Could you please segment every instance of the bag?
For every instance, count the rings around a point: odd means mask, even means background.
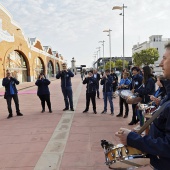
[[[5,91],[4,95],[4,99],[7,99],[7,93]]]

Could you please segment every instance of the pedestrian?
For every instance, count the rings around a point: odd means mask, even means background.
[[[129,77],[129,73],[128,72],[124,72],[123,75],[123,77],[120,81],[120,82],[118,86],[118,90],[128,90],[131,82],[128,77]],[[126,101],[126,99],[125,99],[120,96],[119,97],[119,105],[120,111],[118,115],[115,116],[118,117],[122,117],[123,115],[123,103],[125,107],[125,113],[124,118],[127,118],[128,116],[129,111],[129,107]]]
[[[10,71],[7,70],[6,75],[6,76],[4,79],[3,77],[2,86],[6,87],[5,88],[5,93],[7,104],[9,114],[7,118],[8,119],[12,117],[13,117],[12,109],[11,104],[12,99],[13,99],[15,104],[17,116],[22,116],[24,115],[20,112],[19,105],[18,92],[16,86],[17,85],[19,84],[19,81],[11,75]]]
[[[97,88],[96,86],[97,90],[96,88],[97,95],[97,98],[100,99],[99,86],[99,82],[101,78],[100,79],[100,75],[97,71],[97,69],[94,69],[93,71],[93,75],[96,80],[97,84]]]
[[[83,81],[83,84],[87,84],[86,87],[86,107],[84,111],[82,112],[84,113],[88,112],[90,103],[90,98],[93,106],[93,113],[96,114],[97,114],[96,109],[96,97],[97,81],[95,77],[94,79],[93,72],[94,71],[89,71],[88,74]]]
[[[50,84],[50,82],[45,76],[43,73],[40,73],[40,74],[37,81],[36,80],[35,85],[39,86],[38,87],[37,94],[41,101],[42,111],[41,111],[42,113],[45,112],[45,103],[46,101],[49,111],[49,113],[52,113],[50,98],[50,93],[48,85]]]
[[[62,64],[63,70],[59,72],[56,76],[57,79],[61,78],[61,87],[64,98],[65,104],[65,109],[64,107],[63,111],[69,110],[69,104],[70,106],[70,110],[73,111],[74,111],[73,104],[73,95],[72,88],[71,77],[74,77],[74,74],[70,71],[72,70],[67,69],[67,67],[66,63],[64,63]]]
[[[148,135],[142,136],[141,135],[130,130],[125,128],[120,128],[119,132],[116,132],[116,136],[119,137],[120,142],[124,145],[127,146],[127,145],[137,149],[145,153],[149,156],[151,165],[154,170],[169,170],[170,164],[170,111],[170,104],[166,104],[164,109],[163,110],[156,119],[155,118],[153,122],[150,126],[150,130]],[[160,67],[161,65],[163,71],[164,77],[165,78],[169,80],[170,78],[170,43],[168,43],[165,47],[166,49],[162,60],[160,64]],[[165,102],[170,101],[170,88],[169,90],[170,83],[168,82],[165,86],[166,91],[167,95],[166,96],[161,102],[160,106],[162,106]]]
[[[113,89],[112,85],[113,81],[113,77],[111,76],[110,75],[110,70],[106,70],[105,73],[102,78],[100,83],[101,83],[102,86],[103,84],[103,89],[104,105],[104,110],[100,113],[102,114],[106,114],[107,112],[107,98],[109,101],[110,105],[111,115],[114,115],[114,108],[112,98],[112,93]]]

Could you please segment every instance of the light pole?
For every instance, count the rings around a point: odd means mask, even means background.
[[[104,56],[104,42],[106,41],[102,40],[104,41],[99,41],[99,43],[102,43],[103,49],[103,72],[105,67]]]
[[[124,6],[124,3],[123,6],[115,6],[111,9],[113,10],[120,9],[118,10],[123,10],[123,12],[119,15],[122,15],[123,17],[123,70],[125,67],[124,60],[125,54],[124,45],[124,8],[127,8],[127,6]]]
[[[111,31],[113,30],[108,29],[110,30],[105,30],[102,32],[108,32],[109,34],[108,33],[109,39],[109,45],[110,59],[110,73],[111,71]]]

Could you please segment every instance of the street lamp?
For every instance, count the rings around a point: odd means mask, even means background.
[[[113,10],[120,9],[118,10],[123,10],[123,12],[119,15],[122,15],[123,17],[123,70],[125,68],[124,59],[124,50],[125,52],[124,48],[124,8],[127,8],[127,6],[124,6],[124,3],[123,6],[115,6],[111,9]]]
[[[102,43],[103,49],[103,71],[105,67],[104,56],[104,42],[106,41],[102,40],[104,41],[99,41],[99,43]]]
[[[109,34],[108,33],[109,39],[109,44],[110,58],[110,73],[111,71],[111,31],[113,30],[108,29],[110,30],[105,30],[102,32],[108,32]]]

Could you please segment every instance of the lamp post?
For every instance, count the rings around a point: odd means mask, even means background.
[[[116,9],[122,10],[122,13],[119,14],[123,16],[123,70],[125,68],[124,59],[125,55],[124,57],[125,53],[124,55],[125,52],[124,47],[124,8],[127,8],[127,6],[124,6],[124,3],[123,6],[115,6],[111,9],[113,10],[117,10]]]
[[[109,39],[109,45],[110,59],[110,73],[111,71],[111,31],[113,30],[108,29],[110,30],[105,30],[102,32],[108,32],[109,34],[108,33]]]
[[[102,40],[104,41],[99,41],[99,43],[102,43],[103,49],[103,71],[105,67],[104,56],[104,42],[106,41]]]

